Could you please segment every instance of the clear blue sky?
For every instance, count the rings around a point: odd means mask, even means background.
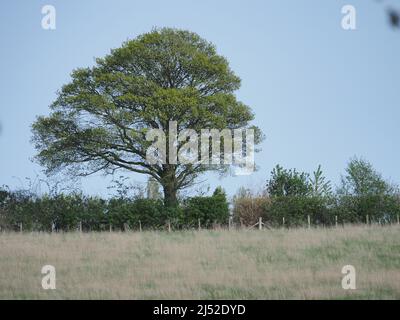
[[[385,177],[400,183],[398,138],[400,134],[400,31],[393,31],[388,24],[385,9],[387,3],[372,0],[322,1],[318,0],[240,1],[226,0],[186,1],[182,0],[160,1],[97,0],[73,1],[9,1],[0,3],[0,121],[2,128],[0,136],[0,185],[21,186],[17,178],[33,177],[41,172],[41,168],[30,161],[36,152],[30,142],[30,126],[37,115],[49,114],[48,106],[54,100],[56,90],[69,81],[69,74],[74,68],[94,65],[94,57],[101,57],[123,42],[155,27],[174,27],[192,30],[217,45],[219,53],[227,57],[233,70],[242,78],[242,88],[237,92],[238,98],[253,108],[256,114],[256,124],[262,128],[267,137],[256,160],[260,170],[249,177],[230,177],[220,180],[212,174],[204,176],[211,187],[222,185],[231,196],[240,185],[255,187],[264,183],[275,164],[311,171],[321,164],[328,178],[337,183],[349,158],[355,155],[366,157]],[[109,180],[97,176],[81,181],[84,192],[92,194],[107,195]],[[357,31],[346,31],[341,28],[341,7],[346,4],[353,4],[357,11]],[[57,29],[52,31],[41,29],[41,7],[46,4],[54,5],[57,11]],[[134,174],[132,180],[143,181],[143,177]]]

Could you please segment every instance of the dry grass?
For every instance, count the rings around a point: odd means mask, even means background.
[[[0,234],[0,299],[320,299],[400,299],[400,230],[399,226],[385,227],[370,227],[348,226],[336,229],[243,231],[192,231],[167,233],[159,232],[125,233],[105,233],[29,234],[7,233]],[[57,274],[57,290],[43,290],[41,286],[41,267],[47,264],[55,265]],[[357,273],[357,290],[343,290],[341,286],[341,268],[348,264],[355,266]]]

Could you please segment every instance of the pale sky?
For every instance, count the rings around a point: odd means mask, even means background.
[[[219,53],[227,57],[231,67],[242,80],[242,86],[236,96],[252,108],[256,115],[255,123],[267,134],[261,152],[255,156],[260,170],[247,177],[229,177],[219,180],[214,174],[207,174],[202,179],[213,188],[220,184],[231,196],[241,185],[254,188],[262,187],[276,164],[311,172],[320,163],[328,178],[337,183],[349,159],[356,154],[370,161],[384,176],[394,182],[400,182],[398,138],[400,134],[399,82],[400,68],[400,30],[396,31],[389,26],[385,10],[390,3],[400,6],[398,1],[351,0],[343,1],[330,0],[254,1],[210,0],[193,2],[181,0],[163,1],[96,0],[84,1],[10,1],[0,3],[0,33],[2,44],[0,52],[0,121],[2,129],[0,136],[0,185],[6,184],[14,188],[20,187],[26,177],[34,178],[43,169],[31,161],[36,152],[30,142],[31,134],[30,127],[37,115],[46,115],[58,89],[70,79],[69,74],[74,68],[92,66],[95,58],[103,56],[126,40],[157,27],[175,27],[193,31],[216,45]],[[109,180],[98,175],[81,181],[85,193],[104,196],[108,195]],[[356,30],[343,30],[341,26],[341,7],[348,3],[356,8]],[[56,30],[44,30],[41,26],[41,7],[51,3],[56,9]],[[144,181],[144,177],[134,173],[131,181]]]

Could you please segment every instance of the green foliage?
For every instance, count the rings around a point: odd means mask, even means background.
[[[174,207],[165,206],[161,199],[128,198],[120,197],[111,199],[107,201],[96,197],[89,197],[79,194],[62,195],[64,194],[38,196],[24,192],[12,192],[0,188],[0,227],[10,230],[18,230],[21,222],[24,230],[48,231],[55,230],[72,231],[77,229],[81,222],[83,231],[98,231],[107,230],[111,224],[113,230],[138,229],[140,224],[144,230],[165,228],[168,220],[175,229],[197,226],[198,219],[201,219],[202,227],[210,227],[214,222],[226,224],[229,214],[228,205],[225,193],[221,188],[217,188],[211,197],[196,197],[186,199],[182,206]]]
[[[127,224],[131,228],[139,228],[139,221],[143,229],[149,229],[158,228],[166,223],[168,216],[164,209],[163,204],[161,200],[147,199],[138,199],[134,200],[124,199],[110,199],[108,206],[108,214],[110,221],[114,228],[122,230],[124,229],[124,224]]]
[[[339,221],[350,223],[366,223],[367,214],[370,222],[390,223],[396,221],[397,217],[400,213],[400,200],[397,195],[372,195],[362,195],[356,196],[346,195],[337,197],[336,204],[333,208],[333,214],[338,216]]]
[[[18,230],[20,222],[25,230],[36,230],[49,231],[53,229],[66,231],[76,230],[80,221],[84,231],[95,231],[106,230],[110,224],[114,230],[124,230],[126,226],[132,229],[138,229],[140,223],[143,229],[165,229],[168,220],[174,229],[197,228],[199,218],[203,228],[211,227],[214,223],[226,225],[229,217],[229,207],[225,191],[220,187],[216,188],[212,196],[187,198],[178,206],[166,206],[161,199],[144,199],[142,189],[133,196],[129,196],[129,190],[117,183],[117,197],[108,200],[86,196],[80,193],[62,194],[55,192],[39,197],[29,190],[11,191],[6,188],[0,188],[0,226],[9,230]],[[320,166],[313,174],[312,178],[306,173],[300,173],[295,170],[285,170],[279,166],[275,167],[268,185],[269,194],[253,195],[249,190],[242,187],[233,199],[233,216],[235,222],[249,226],[255,224],[261,216],[268,225],[281,226],[284,218],[286,226],[301,226],[307,224],[307,216],[310,216],[312,225],[334,226],[337,217],[339,223],[365,223],[367,214],[370,222],[389,223],[395,222],[400,214],[400,198],[395,188],[385,181],[367,162],[353,160],[347,168],[343,192],[335,194],[331,192],[330,182],[326,181]]]
[[[291,169],[287,170],[278,165],[272,170],[270,180],[267,181],[267,190],[270,196],[275,196],[279,197],[284,196],[306,196],[312,191],[312,187],[309,181],[309,174],[303,172],[299,172],[295,169]]]
[[[317,197],[326,196],[331,196],[332,194],[331,182],[326,180],[326,178],[323,174],[321,167],[321,165],[319,165],[316,171],[313,172],[313,175],[311,179],[310,177],[311,190],[313,196],[319,196]]]
[[[384,222],[394,221],[399,213],[399,199],[396,193],[396,188],[382,178],[381,174],[377,172],[369,162],[362,159],[354,158],[347,164],[346,173],[342,178],[336,202],[336,213],[342,220],[356,223],[362,222],[366,222],[366,218],[367,214],[370,220]]]
[[[301,226],[307,224],[307,216],[310,215],[311,223],[318,225],[329,225],[334,222],[333,218],[329,210],[327,198],[321,197],[313,197],[292,196],[288,197],[275,197],[266,205],[263,217],[265,220],[276,226],[281,226],[283,222],[283,218],[285,218],[285,226]]]
[[[395,189],[386,181],[382,177],[380,173],[378,173],[368,161],[362,159],[354,158],[348,164],[346,170],[346,174],[342,178],[341,182],[341,186],[338,191],[339,194],[348,195],[360,196],[371,195],[376,195],[391,194]]]
[[[67,231],[72,230],[76,230],[80,221],[84,230],[101,230],[104,224],[108,223],[105,213],[107,208],[105,200],[94,197],[86,197],[80,194],[63,195],[63,194],[52,196],[46,195],[39,197],[20,192],[11,193],[5,202],[4,200],[1,206],[3,215],[2,222],[3,226],[10,229],[17,229],[19,224],[22,222],[24,229],[48,231],[53,229]]]
[[[342,180],[342,186],[337,194],[332,194],[330,181],[326,180],[320,166],[313,172],[313,176],[303,172],[299,173],[295,169],[287,170],[278,165],[272,172],[267,185],[268,196],[252,196],[245,188],[240,191],[241,197],[235,197],[233,211],[236,219],[248,225],[253,225],[260,216],[270,225],[281,226],[284,218],[286,226],[297,226],[306,225],[308,215],[314,225],[334,225],[337,217],[339,223],[365,223],[367,214],[370,221],[388,223],[395,222],[400,211],[400,200],[395,188],[388,183],[373,169],[372,165],[363,160],[353,159],[346,170],[346,175]]]
[[[185,225],[194,227],[197,226],[199,218],[200,220],[201,226],[205,228],[210,227],[215,223],[226,224],[229,217],[229,209],[228,204],[225,193],[222,188],[217,187],[211,197],[195,197],[187,199],[184,204],[185,220]]]

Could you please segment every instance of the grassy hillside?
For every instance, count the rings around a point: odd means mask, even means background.
[[[0,299],[25,299],[95,299],[294,299],[384,299],[400,299],[400,227],[373,227],[347,226],[339,229],[307,229],[250,231],[193,231],[165,233],[159,232],[125,233],[99,233],[34,234],[0,233]],[[57,290],[43,290],[41,286],[41,267],[47,263],[56,267]],[[343,290],[341,286],[341,268],[349,263],[357,269],[356,290]]]

